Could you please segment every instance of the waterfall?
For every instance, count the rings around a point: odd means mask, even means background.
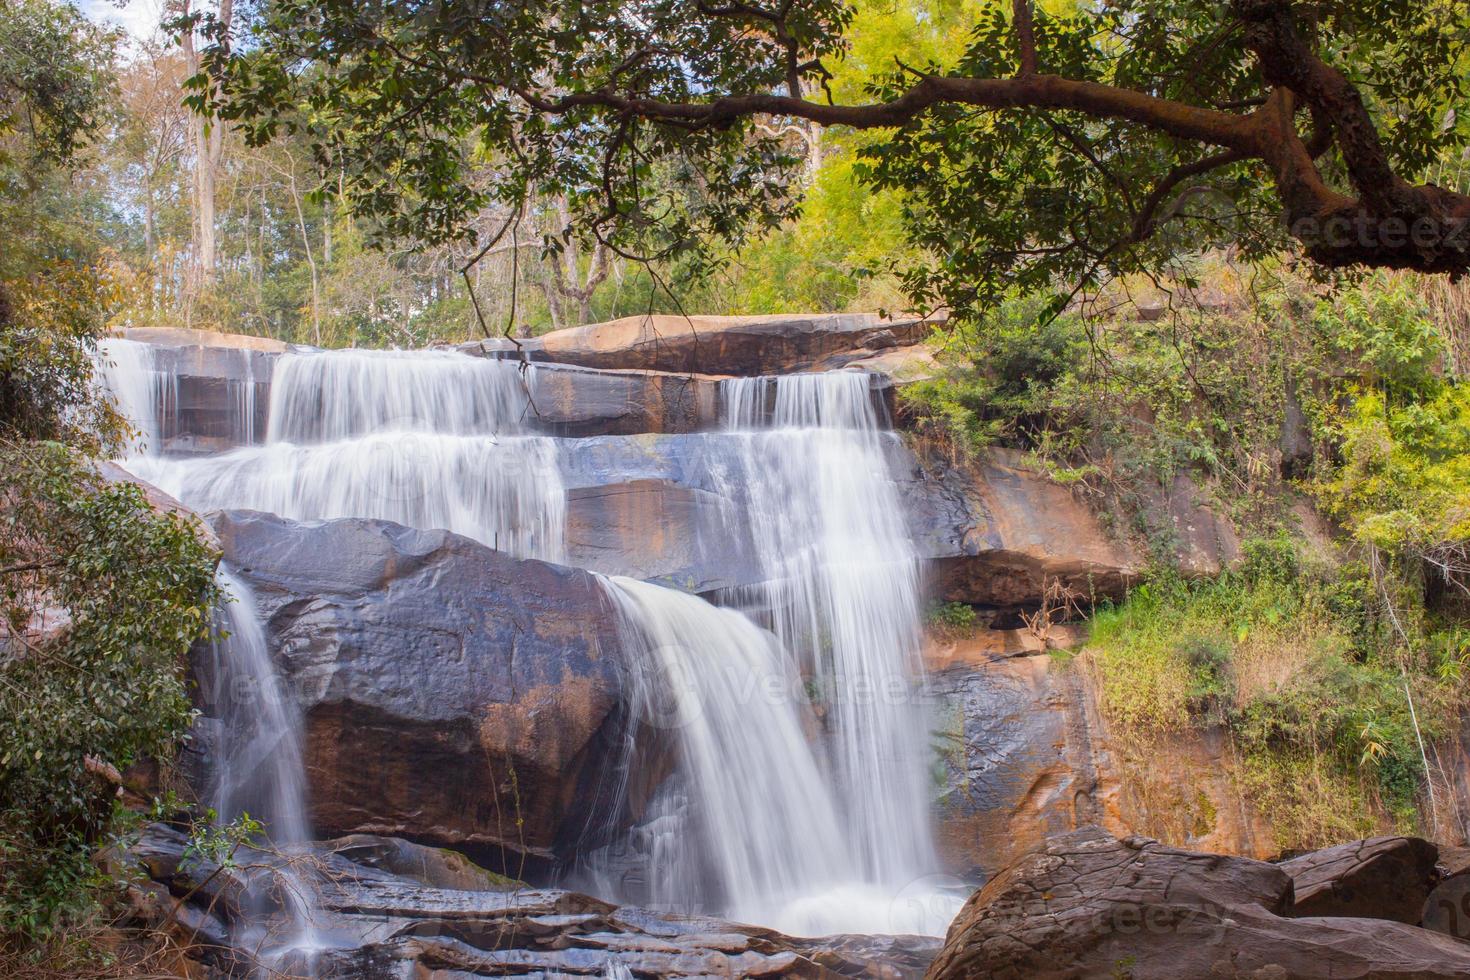
[[[812,674],[833,738],[839,802],[864,880],[895,888],[936,867],[926,786],[927,724],[919,699],[921,627],[919,565],[884,451],[884,440],[893,440],[871,390],[869,374],[855,370],[815,374],[727,380],[721,387],[726,428],[740,443],[740,471],[727,477],[741,481],[765,582],[750,596],[771,615],[775,633]]]
[[[566,504],[554,439],[525,434],[525,417],[531,408],[525,379],[513,362],[475,358],[454,352],[348,351],[286,354],[278,360],[273,377],[266,444],[201,459],[153,459],[137,462],[135,473],[198,510],[238,507],[265,510],[296,520],[371,517],[416,527],[450,529],[517,556],[559,560],[564,554]]]
[[[963,900],[937,871],[929,814],[927,720],[919,694],[921,621],[918,563],[885,452],[894,440],[864,372],[726,380],[721,386],[725,431],[714,438],[734,440],[736,452],[710,460],[727,499],[743,502],[731,516],[750,525],[764,582],[726,597],[771,623],[768,633],[734,610],[715,608],[701,599],[626,580],[612,581],[632,644],[657,673],[653,689],[669,698],[664,725],[677,747],[700,852],[715,868],[713,885],[694,882],[695,894],[659,894],[658,860],[668,861],[668,834],[654,833],[647,849],[655,905],[717,912],[797,934],[915,932],[941,935]]]
[[[272,384],[267,441],[298,443],[332,442],[384,431],[413,431],[465,435],[521,432],[532,409],[525,372],[534,370],[513,361],[477,358],[453,351],[402,351],[340,350],[283,356],[277,363]]]
[[[157,369],[153,345],[112,337],[98,340],[93,357],[94,377],[102,393],[109,397],[118,413],[123,416],[134,431],[125,448],[126,456],[156,455],[161,451],[164,420],[175,401],[174,379]]]
[[[222,565],[216,579],[226,599],[217,611],[216,634],[211,644],[212,657],[200,666],[203,713],[214,729],[207,795],[221,825],[248,814],[262,824],[269,847],[251,859],[271,866],[264,883],[252,882],[246,904],[250,917],[236,926],[238,947],[259,951],[261,974],[276,974],[272,966],[289,962],[297,975],[318,947],[309,890],[300,874],[291,865],[311,839],[306,806],[306,788],[302,752],[302,720],[290,700],[269,653],[254,596],[249,586]],[[273,906],[285,913],[288,929],[284,934],[272,932],[266,920]]]
[[[349,517],[377,518],[416,527],[450,529],[517,556],[557,560],[564,552],[565,499],[554,440],[545,437],[448,435],[411,431],[388,431],[336,442],[306,446],[283,443],[247,447],[214,457],[134,461],[133,472],[201,512],[232,507],[268,511],[297,521]]]
[[[586,864],[600,894],[631,900],[615,868],[637,871],[638,900],[676,911],[720,914],[797,934],[943,932],[962,900],[938,883],[929,812],[927,722],[919,696],[921,674],[918,564],[888,460],[897,443],[864,372],[842,372],[728,380],[720,386],[725,427],[702,436],[711,484],[728,504],[730,530],[753,538],[762,583],[719,596],[719,603],[625,578],[604,578],[630,657],[635,716],[675,750],[677,769],[646,804],[640,825]],[[132,459],[133,472],[200,510],[246,506],[298,520],[371,516],[421,528],[448,528],[520,557],[563,559],[567,503],[559,456],[579,443],[533,434],[527,376],[520,365],[449,352],[289,352],[275,362],[266,442],[211,457]],[[276,843],[306,841],[299,738],[242,583],[232,580],[231,636],[208,688],[223,720],[214,790],[219,811],[264,816]],[[249,697],[225,696],[242,684]]]
[[[673,734],[679,745],[685,772],[697,803],[698,841],[662,840],[679,846],[682,853],[662,853],[663,870],[705,859],[714,867],[718,902],[728,915],[794,932],[823,932],[825,923],[792,907],[804,896],[830,888],[845,877],[848,859],[834,801],[808,741],[809,717],[799,675],[774,638],[738,612],[718,608],[695,596],[620,577],[605,580],[621,614],[624,634],[641,668],[635,672],[636,710],[644,721]],[[662,891],[656,884],[651,897],[661,908],[688,909],[709,903],[709,895]]]

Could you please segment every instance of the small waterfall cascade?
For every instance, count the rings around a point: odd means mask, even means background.
[[[154,346],[117,337],[99,339],[93,355],[94,379],[135,432],[124,453],[128,456],[156,455],[161,451],[164,421],[176,400],[176,378],[157,368]]]
[[[476,436],[522,433],[532,407],[522,366],[513,361],[470,357],[454,351],[421,351],[337,350],[283,356],[277,364],[272,383],[267,443],[317,444],[391,431]]]
[[[218,611],[211,659],[201,671],[202,709],[214,728],[208,797],[220,823],[228,823],[247,813],[262,824],[267,844],[257,858],[272,867],[265,883],[251,883],[250,920],[239,924],[241,948],[260,950],[261,974],[271,973],[270,965],[289,962],[297,976],[319,946],[312,920],[312,902],[308,886],[291,863],[311,840],[302,749],[302,719],[286,692],[270,656],[253,593],[246,583],[221,565],[216,581],[227,598]],[[284,914],[287,928],[265,933],[266,922],[273,907]]]
[[[726,477],[742,484],[764,582],[743,599],[769,614],[775,634],[809,674],[831,738],[838,804],[862,880],[887,889],[901,888],[936,867],[926,784],[927,724],[919,697],[921,625],[919,568],[884,445],[894,439],[864,371],[836,371],[816,374],[726,380],[721,387],[726,430],[739,442],[740,467]]]
[[[278,360],[272,382],[267,442],[216,456],[193,459],[149,459],[135,466],[135,472],[196,509],[245,508],[264,510],[297,520],[369,517],[425,528],[447,528],[517,556],[557,560],[564,555],[565,499],[554,439],[526,434],[525,418],[532,409],[521,365],[442,351],[409,352],[348,350],[286,354]]]
[[[716,904],[736,919],[761,922],[791,932],[825,932],[827,923],[802,906],[805,896],[831,889],[847,877],[851,860],[833,799],[807,735],[812,723],[799,674],[774,637],[738,612],[713,606],[699,597],[617,576],[604,581],[621,615],[623,631],[639,654],[635,683],[637,715],[672,736],[679,746],[684,775],[697,802],[695,834],[660,834],[652,847],[653,902],[664,909],[689,910]],[[701,859],[711,866],[713,882],[710,887],[667,872],[699,864]]]

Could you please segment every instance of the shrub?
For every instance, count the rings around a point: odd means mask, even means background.
[[[42,939],[88,902],[96,877],[88,856],[104,840],[118,809],[117,774],[145,756],[166,759],[193,717],[184,682],[184,654],[208,625],[216,558],[184,517],[154,511],[136,485],[103,481],[82,458],[58,444],[0,443],[0,464],[8,478],[0,499],[0,934],[10,942]]]

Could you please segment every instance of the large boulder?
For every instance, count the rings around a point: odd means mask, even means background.
[[[311,818],[319,835],[377,833],[466,848],[503,870],[550,858],[592,825],[608,824],[624,745],[623,684],[626,673],[616,616],[595,576],[583,571],[505,555],[456,534],[354,519],[302,524],[260,513],[225,512],[214,519],[228,565],[252,587],[274,657],[303,710]]]
[[[477,342],[474,346],[486,354],[603,369],[637,369],[693,373],[750,376],[838,366],[889,348],[917,343],[931,333],[937,320],[917,318],[888,318],[873,314],[775,315],[763,316],[684,316],[649,314],[565,329],[516,342],[499,339]]]
[[[1388,919],[1415,925],[1421,921],[1428,896],[1438,882],[1439,849],[1431,842],[1417,838],[1386,836],[1342,844],[1283,861],[1278,865],[1294,880],[1295,898],[1292,914],[1303,916],[1354,916]]]
[[[524,422],[535,431],[560,436],[631,435],[641,433],[676,433],[696,431],[717,424],[719,409],[719,379],[693,374],[638,370],[599,370],[559,364],[536,364],[528,374],[532,407]]]
[[[950,928],[945,945],[928,973],[930,980],[1129,977],[1135,980],[1346,978],[1450,978],[1470,975],[1470,946],[1443,935],[1393,921],[1362,918],[1292,917],[1293,879],[1279,867],[1260,861],[1178,850],[1141,837],[1121,840],[1092,827],[1053,839],[1013,864],[971,897]]]
[[[913,482],[925,486],[927,500],[946,498],[951,502],[932,525],[947,532],[927,554],[932,559],[932,589],[942,599],[1005,607],[1035,603],[1054,580],[1086,598],[1120,597],[1140,576],[1148,560],[1133,544],[1106,528],[1096,506],[1029,466],[1018,451],[994,448],[977,460],[959,463],[927,453],[914,458],[919,471]],[[1150,509],[1172,527],[1177,562],[1187,574],[1216,574],[1237,556],[1239,544],[1229,522],[1212,511],[1195,484],[1182,476],[1167,493],[1160,492]]]

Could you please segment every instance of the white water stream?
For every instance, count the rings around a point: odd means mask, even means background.
[[[203,713],[213,727],[207,797],[221,826],[246,815],[262,823],[264,838],[259,847],[235,856],[240,865],[259,864],[270,868],[265,874],[251,874],[252,886],[246,901],[254,915],[236,926],[235,945],[255,953],[258,977],[279,975],[278,967],[293,976],[309,975],[320,942],[313,924],[313,901],[306,880],[293,863],[304,859],[311,836],[306,806],[307,792],[302,756],[302,724],[298,709],[287,695],[270,654],[251,588],[222,565],[216,579],[226,598],[217,612],[216,637],[211,644],[212,657],[198,664]],[[280,909],[281,917],[271,916],[272,907]]]
[[[301,521],[365,516],[422,528],[445,528],[518,556],[555,560],[564,556],[565,495],[556,461],[556,440],[523,434],[529,404],[525,380],[515,364],[438,351],[398,352],[348,350],[282,356],[275,364],[266,443],[206,458],[134,460],[128,465],[139,476],[202,511],[229,508],[257,509]]]
[[[740,470],[726,476],[742,484],[765,583],[753,590],[759,606],[769,611],[776,634],[812,676],[834,738],[838,799],[863,880],[895,889],[937,866],[931,833],[926,778],[926,718],[919,702],[921,623],[918,561],[903,518],[904,510],[883,451],[883,440],[897,437],[884,429],[866,372],[836,371],[827,373],[728,380],[722,386],[726,425],[739,444]]]
[[[110,337],[98,341],[93,363],[98,385],[135,432],[126,447],[128,456],[154,455],[162,450],[162,422],[176,398],[176,379],[155,368],[154,346],[145,343]]]

